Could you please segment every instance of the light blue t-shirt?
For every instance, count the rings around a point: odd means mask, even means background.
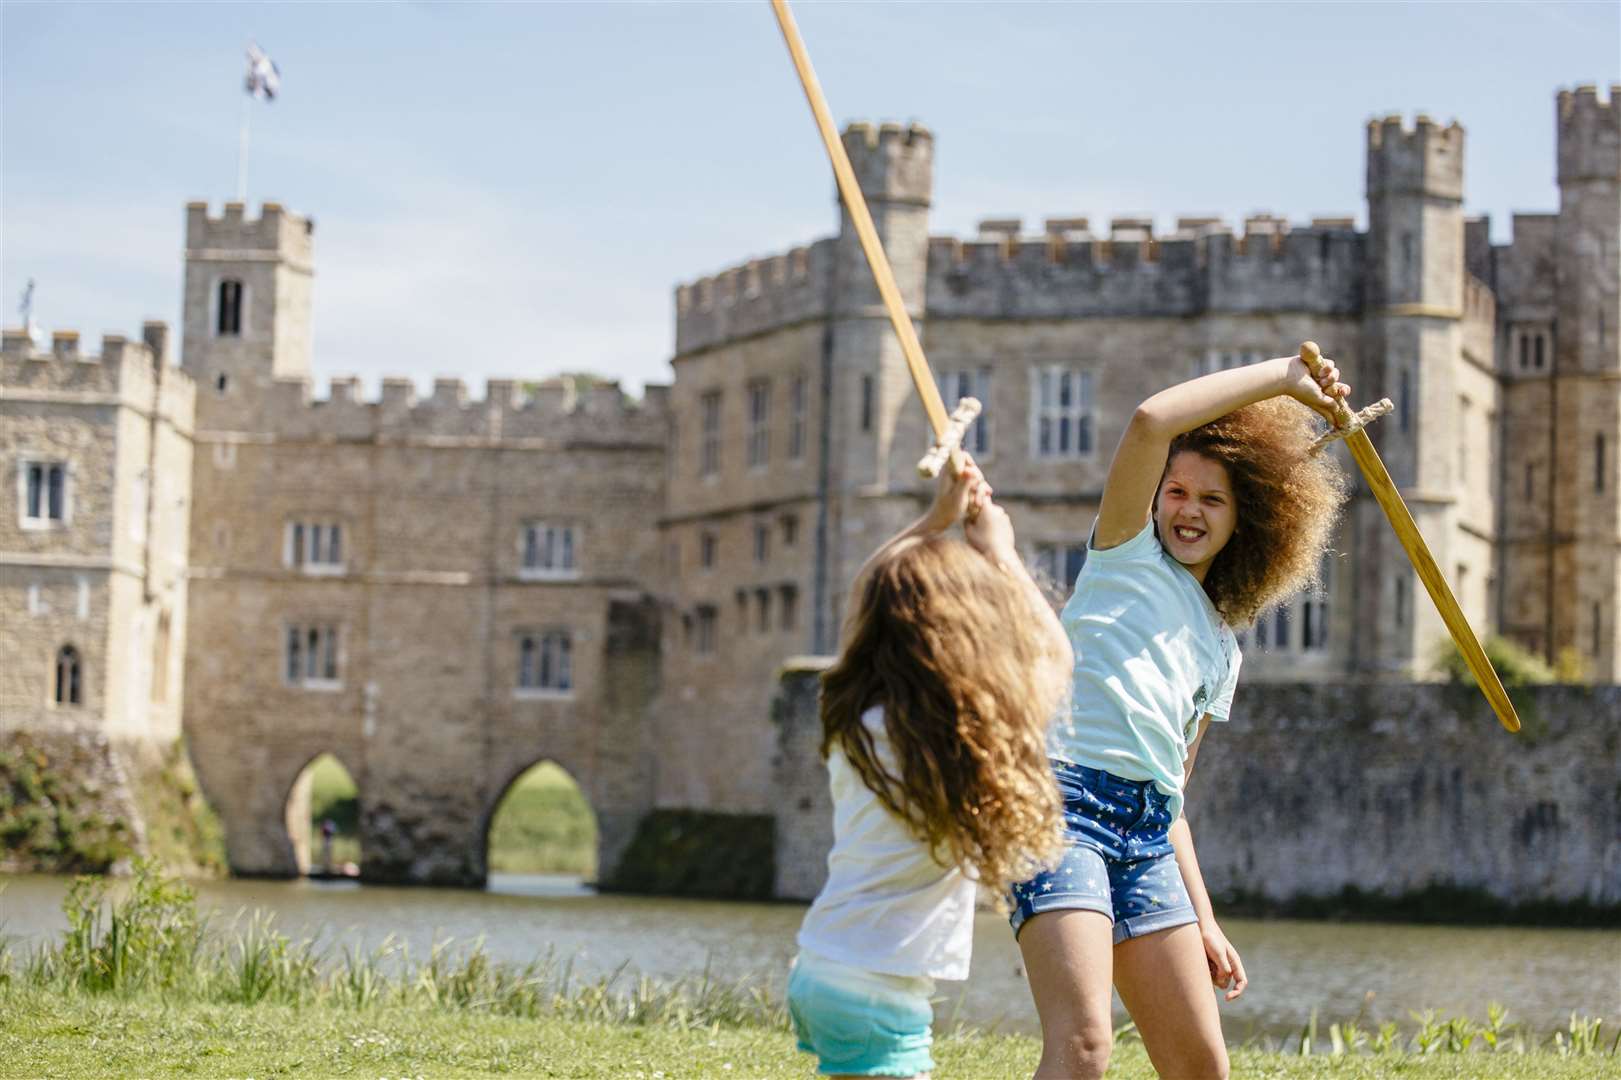
[[[1151,520],[1140,533],[1121,545],[1101,551],[1091,547],[1061,617],[1074,651],[1073,691],[1068,718],[1052,725],[1048,751],[1053,758],[1103,770],[1130,780],[1151,781],[1171,799],[1172,819],[1181,811],[1184,761],[1203,714],[1227,721],[1242,659],[1235,637],[1192,574],[1163,549]]]

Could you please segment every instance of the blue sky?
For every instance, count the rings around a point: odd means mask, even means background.
[[[244,44],[255,39],[282,68],[282,98],[253,106],[249,203],[271,198],[316,217],[315,370],[322,394],[327,376],[444,375],[533,378],[581,368],[617,375],[629,387],[670,378],[674,285],[832,232],[835,221],[829,170],[767,4],[0,4],[0,301],[9,326],[26,278],[38,278],[36,314],[43,327],[137,334],[142,318],[178,319],[184,202],[234,196]],[[979,218],[1148,215],[1167,228],[1178,214],[1363,214],[1363,124],[1374,115],[1423,112],[1467,126],[1467,210],[1492,215],[1496,238],[1507,239],[1511,211],[1555,209],[1553,109],[1558,87],[1621,81],[1621,4],[1608,3],[798,4],[794,8],[837,119],[918,119],[937,134],[934,232],[970,235]]]

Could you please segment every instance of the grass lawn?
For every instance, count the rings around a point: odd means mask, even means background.
[[[543,762],[526,771],[513,783],[497,808],[490,827],[488,859],[490,871],[510,873],[571,873],[594,879],[596,871],[596,823],[585,797],[567,772],[551,762]],[[335,757],[323,754],[312,766],[310,805],[310,852],[317,869],[322,863],[321,823],[329,817],[336,826],[332,855],[335,863],[360,862],[358,791],[352,779]]]
[[[791,1036],[776,1026],[688,1028],[550,1018],[524,1019],[442,1007],[400,1004],[357,1009],[328,1004],[305,1006],[165,1003],[154,995],[119,996],[50,991],[15,984],[0,988],[0,1077],[101,1077],[110,1075],[279,1076],[448,1076],[527,1075],[551,1077],[811,1077],[811,1058],[794,1051]],[[1235,1049],[1233,1076],[1275,1078],[1413,1078],[1584,1080],[1616,1076],[1616,1059],[1609,1055],[1562,1058],[1551,1053],[1315,1056]],[[1028,1037],[949,1036],[936,1041],[937,1077],[1028,1077],[1038,1050]],[[1117,1046],[1110,1076],[1133,1080],[1155,1076],[1139,1043]]]

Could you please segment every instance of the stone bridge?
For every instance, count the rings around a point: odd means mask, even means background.
[[[222,820],[233,873],[288,878],[308,870],[309,777],[305,770],[320,754],[333,753],[358,787],[361,876],[368,881],[481,887],[487,877],[487,836],[493,814],[510,785],[533,765],[549,760],[563,767],[578,783],[598,820],[600,872],[611,872],[654,798],[654,753],[647,722],[659,675],[657,608],[651,601],[640,599],[608,602],[601,633],[579,635],[594,648],[573,661],[582,678],[574,698],[515,708],[510,693],[479,693],[467,684],[482,682],[477,642],[437,680],[424,680],[408,654],[371,649],[371,679],[319,711],[289,712],[272,701],[215,702],[238,713],[223,724],[217,714],[187,712],[189,747],[205,793]],[[206,641],[194,637],[199,655],[207,655]]]

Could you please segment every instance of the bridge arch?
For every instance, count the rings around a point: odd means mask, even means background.
[[[583,777],[553,755],[527,759],[522,765],[509,769],[481,814],[478,834],[488,874],[573,874],[588,882],[598,879],[600,830],[597,813],[586,788],[590,777]]]
[[[354,772],[335,749],[323,749],[312,753],[306,752],[293,759],[297,767],[285,789],[282,815],[293,875],[298,876],[358,876],[360,861],[360,825],[361,791]],[[324,848],[319,821],[329,817],[336,826],[330,853]]]

